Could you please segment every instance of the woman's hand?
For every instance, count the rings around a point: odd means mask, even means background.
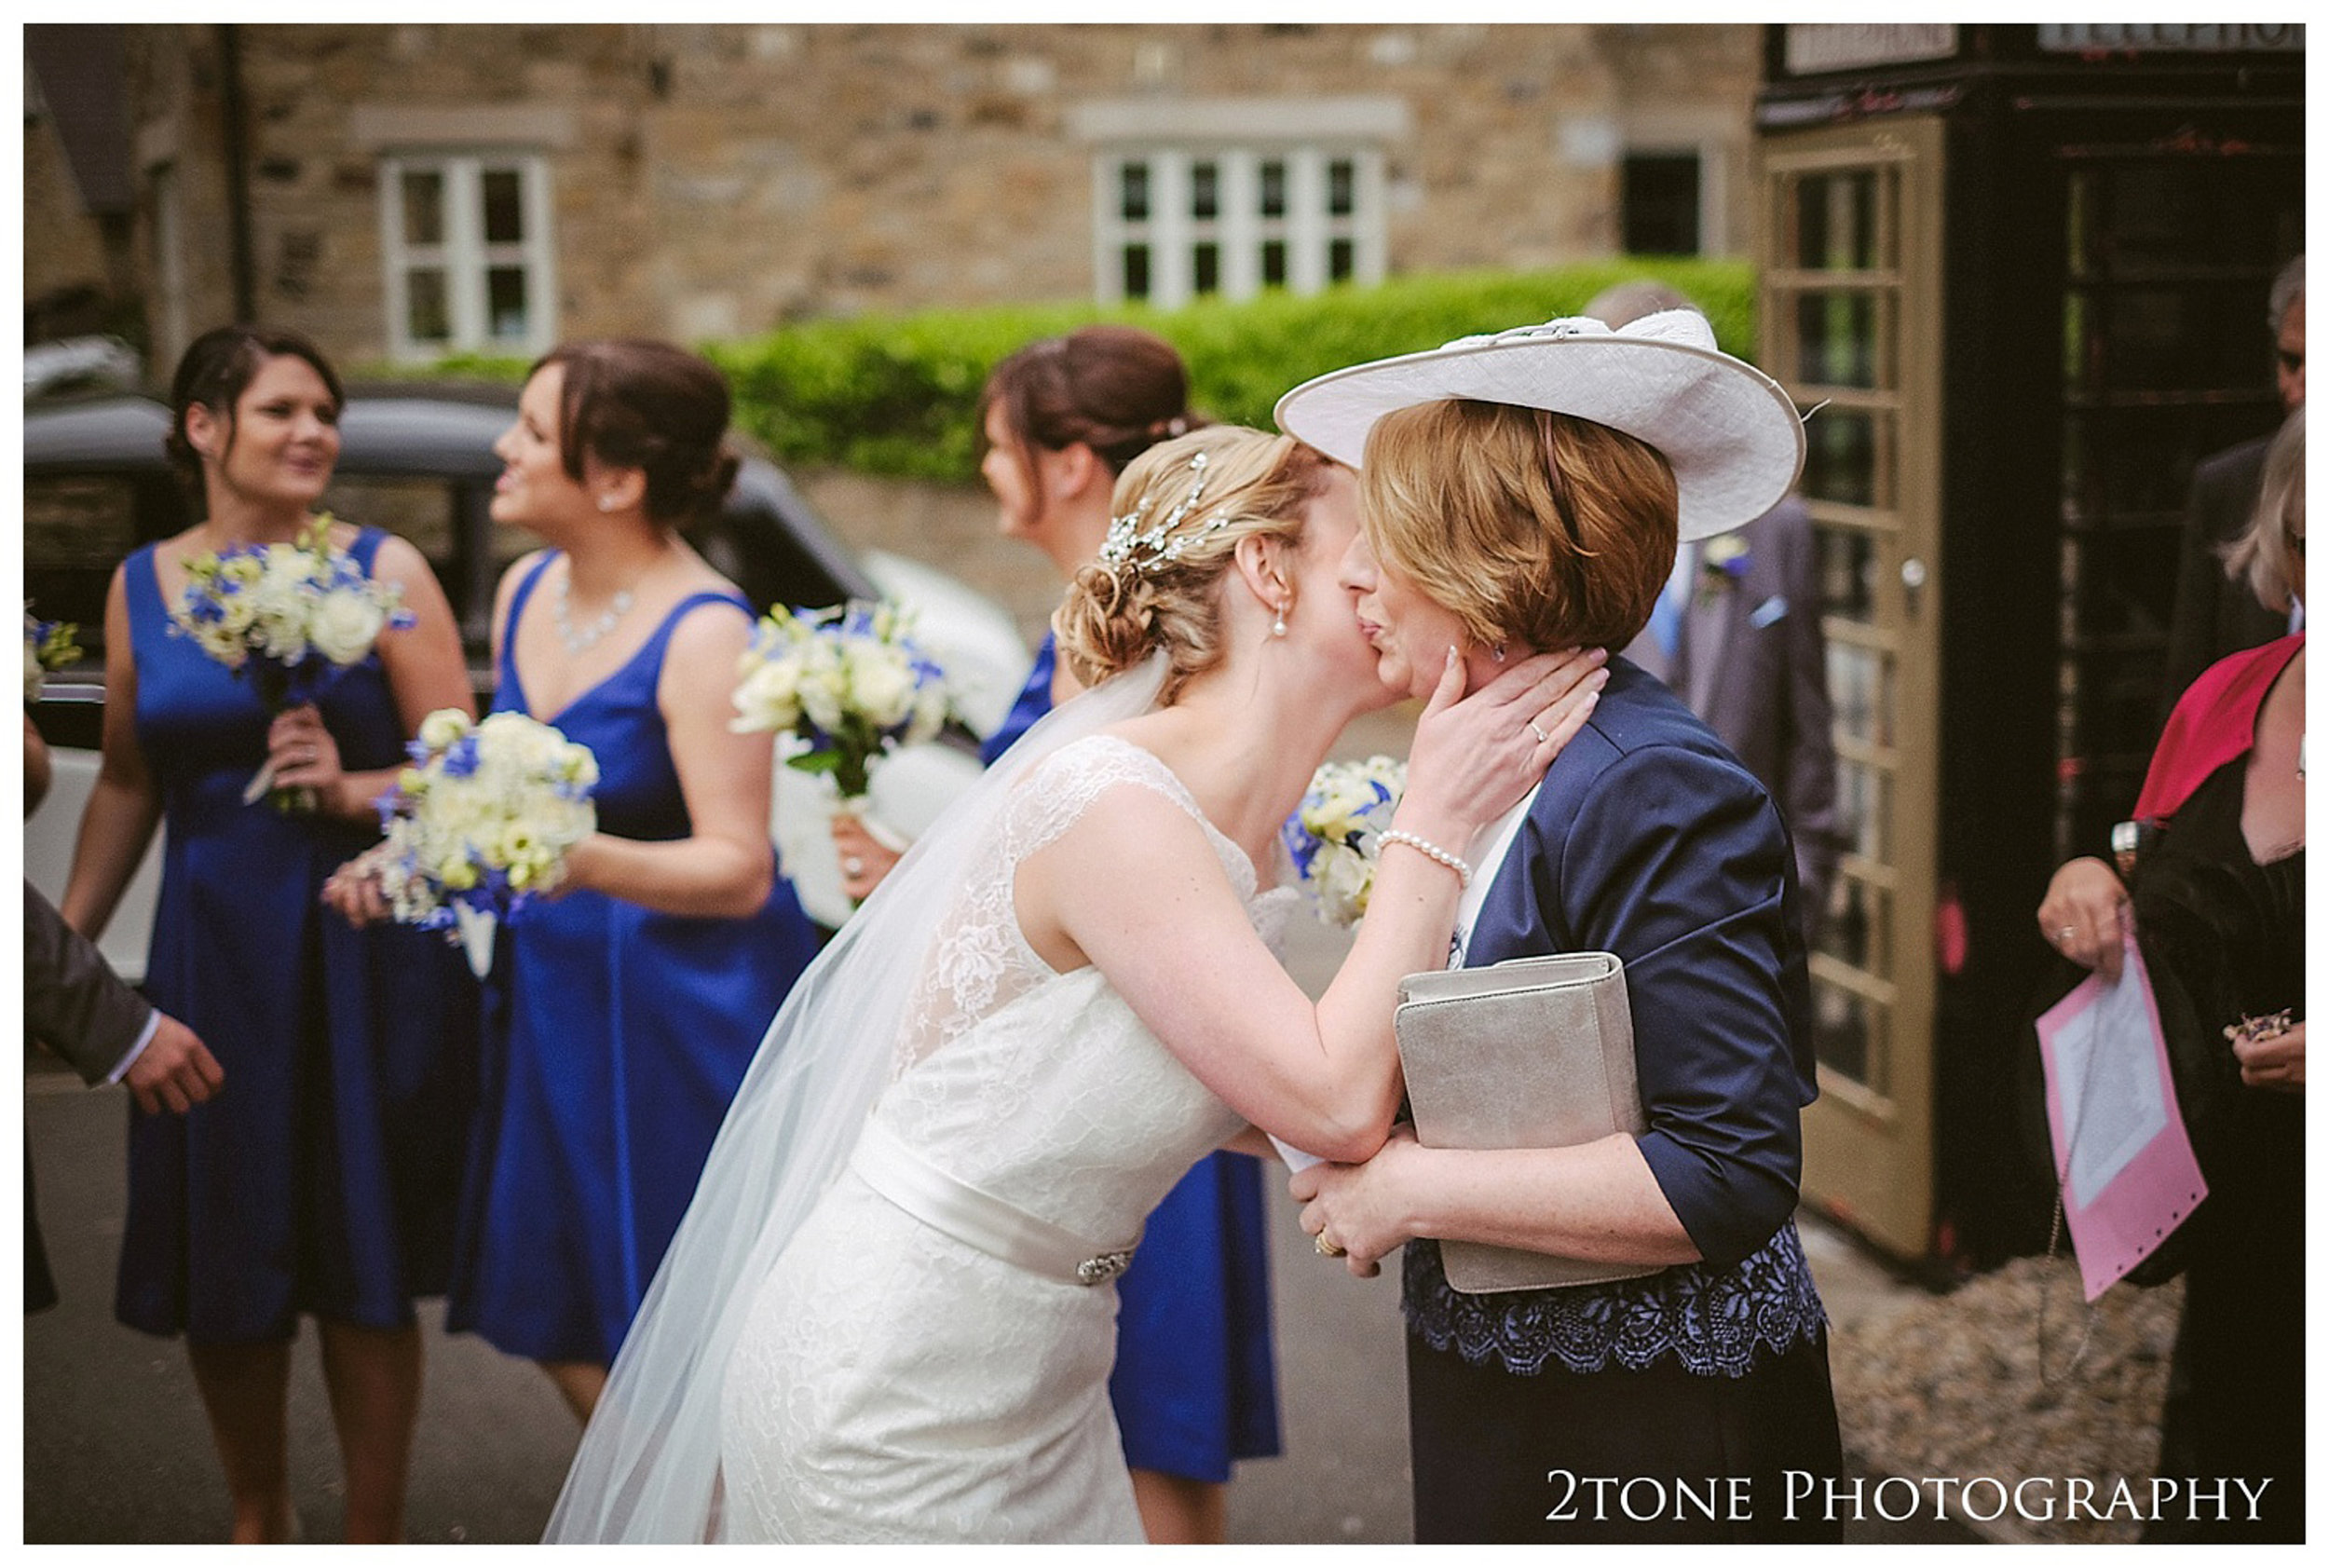
[[[310,789],[325,812],[334,815],[348,814],[347,803],[339,799],[346,776],[336,742],[325,726],[316,706],[311,703],[290,708],[276,716],[268,729],[268,759],[276,789]]]
[[[2225,1032],[2231,1039],[2234,1055],[2240,1063],[2242,1082],[2246,1085],[2288,1093],[2303,1094],[2305,1084],[2305,1023],[2300,1020],[2272,1034],[2260,1034],[2239,1025],[2227,1028]]]
[[[861,903],[878,886],[902,857],[902,853],[889,849],[874,837],[862,821],[851,813],[838,813],[831,819],[831,832],[838,858],[842,891],[854,902]]]
[[[2067,861],[2053,874],[2036,917],[2046,941],[2063,956],[2085,968],[2099,969],[2105,978],[2116,981],[2121,969],[2127,893],[2122,882],[2103,861],[2091,855]]]
[[[1317,1164],[1292,1175],[1288,1192],[1305,1205],[1299,1219],[1303,1231],[1339,1250],[1352,1275],[1370,1278],[1381,1273],[1381,1260],[1414,1235],[1405,1220],[1404,1197],[1416,1158],[1424,1152],[1410,1125],[1395,1125],[1388,1139],[1374,1156],[1362,1165]]]
[[[379,870],[389,851],[386,843],[377,845],[339,866],[329,876],[320,893],[320,902],[341,914],[351,925],[360,929],[389,916],[390,910],[381,888]]]
[[[1466,670],[1454,650],[1420,722],[1410,754],[1407,784],[1397,814],[1399,824],[1458,852],[1476,830],[1500,816],[1523,798],[1589,716],[1607,680],[1605,649],[1596,648],[1529,656],[1467,697],[1463,691]]]

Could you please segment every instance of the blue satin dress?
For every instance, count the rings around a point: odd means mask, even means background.
[[[1229,1480],[1233,1460],[1275,1455],[1280,1445],[1268,1279],[1266,1216],[1261,1165],[1254,1156],[1218,1151],[1194,1166],[1149,1219],[1131,1266],[1117,1281],[1120,1302],[1117,1357],[1109,1388],[1130,1466],[1218,1483]],[[1056,644],[1047,634],[1018,701],[981,754],[989,765],[1049,710]]]
[[[116,1316],[129,1327],[209,1344],[288,1339],[303,1312],[383,1329],[413,1323],[412,1299],[444,1289],[475,1082],[477,989],[458,954],[436,934],[391,925],[356,931],[318,902],[328,874],[377,839],[377,826],[284,812],[240,798],[265,757],[269,716],[252,684],[211,661],[190,639],[170,634],[149,545],[125,563],[140,747],[161,794],[167,839],[145,989],[155,1003],[196,1030],[225,1071],[220,1094],[184,1116],[130,1111],[129,1202],[117,1282]],[[400,763],[406,735],[376,653],[334,678],[318,706],[351,772]],[[385,534],[362,528],[350,552],[368,572]]]
[[[534,904],[500,930],[486,993],[484,1103],[468,1181],[458,1261],[448,1300],[448,1328],[476,1331],[505,1352],[541,1360],[610,1363],[687,1208],[714,1139],[767,1027],[818,946],[817,933],[782,876],[758,912],[742,919],[676,917],[587,890]],[[593,752],[601,772],[594,801],[601,831],[638,840],[677,840],[692,831],[655,695],[667,647],[679,620],[707,604],[751,613],[733,594],[701,593],[680,602],[625,665],[545,720]],[[505,633],[495,711],[530,711]],[[508,626],[514,630],[553,554],[547,553],[512,597]]]

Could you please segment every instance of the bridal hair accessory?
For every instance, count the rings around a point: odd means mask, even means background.
[[[1423,853],[1429,858],[1456,872],[1462,886],[1468,888],[1473,873],[1469,865],[1463,859],[1419,836],[1403,830],[1393,829],[1380,835],[1381,845],[1403,844]]]
[[[1593,318],[1575,317],[1453,341],[1441,348],[1368,362],[1318,376],[1284,394],[1274,409],[1279,428],[1349,466],[1361,464],[1368,434],[1379,417],[1396,409],[1449,400],[1469,400],[1557,412],[1608,426],[1656,448],[1672,469],[1678,490],[1680,539],[1694,540],[1727,531],[1761,516],[1784,497],[1801,470],[1805,445],[1801,418],[1784,389],[1763,372],[1719,349],[1707,319],[1692,309],[1651,312],[1615,330]]]
[[[1138,572],[1179,559],[1185,549],[1199,539],[1226,526],[1232,518],[1227,511],[1218,511],[1190,534],[1178,535],[1175,532],[1187,516],[1196,509],[1208,483],[1209,454],[1201,450],[1191,457],[1188,467],[1193,478],[1188,492],[1154,527],[1143,530],[1139,527],[1154,498],[1146,496],[1131,512],[1111,519],[1108,534],[1097,554],[1100,562]]]

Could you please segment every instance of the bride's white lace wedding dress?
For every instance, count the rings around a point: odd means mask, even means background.
[[[1198,820],[1263,938],[1275,945],[1292,891],[1260,892],[1247,856],[1206,821],[1178,779],[1144,748],[1096,734],[1059,749],[1023,779],[994,823],[992,843],[946,917],[906,1014],[896,1068],[846,1169],[818,1202],[761,1285],[728,1363],[719,1404],[726,1538],[793,1541],[1138,1541],[1142,1534],[1106,1387],[1113,1358],[1116,1302],[1111,1282],[1147,1215],[1192,1164],[1244,1125],[1152,1036],[1094,968],[1056,974],[1028,946],[1014,912],[1013,883],[1019,862],[1066,831],[1107,790],[1129,786],[1161,792]]]

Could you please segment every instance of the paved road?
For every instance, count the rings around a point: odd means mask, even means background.
[[[215,1542],[229,1524],[218,1467],[181,1345],[121,1329],[110,1316],[112,1275],[122,1220],[126,1097],[121,1090],[86,1091],[68,1072],[36,1068],[27,1078],[27,1137],[39,1177],[40,1208],[63,1304],[24,1322],[24,1538],[31,1543]],[[1289,1199],[1273,1207],[1273,1275],[1285,1454],[1241,1466],[1229,1498],[1231,1537],[1240,1543],[1406,1542],[1410,1531],[1403,1362],[1395,1276],[1362,1282],[1312,1251]],[[538,1539],[573,1451],[575,1425],[541,1374],[468,1336],[447,1336],[433,1302],[423,1310],[428,1361],[407,1524],[415,1542],[526,1542]],[[292,1410],[294,1497],[308,1540],[335,1540],[340,1518],[336,1451],[310,1335],[294,1362]],[[1806,1223],[1806,1241],[1823,1294],[1840,1323],[1885,1310],[1903,1290],[1834,1233]],[[1314,995],[1331,975],[1344,939],[1300,918],[1290,933],[1289,968]],[[1395,714],[1355,728],[1342,751],[1405,750]],[[1954,1525],[1912,1523],[1846,1539],[1961,1542],[1971,1537]]]
[[[54,1311],[24,1319],[24,1530],[27,1542],[200,1542],[225,1539],[228,1520],[218,1469],[182,1346],[124,1329],[111,1319],[112,1279],[122,1216],[126,1096],[119,1090],[86,1091],[70,1073],[34,1069],[27,1083],[27,1128],[45,1232],[63,1301]],[[1403,1383],[1394,1281],[1359,1281],[1312,1253],[1288,1199],[1272,1210],[1286,1457],[1244,1466],[1232,1493],[1232,1531],[1241,1541],[1401,1541],[1408,1531]],[[428,1363],[407,1526],[414,1541],[534,1541],[556,1495],[576,1437],[573,1423],[541,1374],[467,1335],[444,1335],[439,1308],[423,1307]],[[294,1361],[292,1415],[295,1498],[308,1539],[335,1539],[340,1513],[336,1450],[310,1334]],[[1323,931],[1303,940],[1311,968],[1330,972],[1338,946]]]

